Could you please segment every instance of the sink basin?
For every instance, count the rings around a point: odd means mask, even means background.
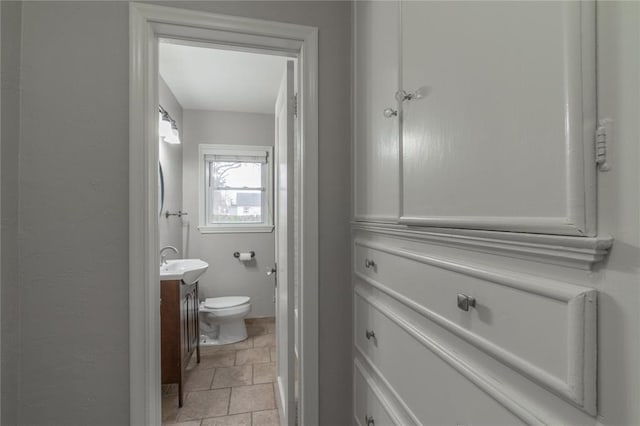
[[[181,280],[186,284],[192,284],[198,281],[198,279],[207,271],[209,264],[199,259],[177,259],[173,260],[168,260],[166,264],[160,266],[160,281],[169,280]]]

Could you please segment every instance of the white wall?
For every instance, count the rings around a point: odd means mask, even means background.
[[[9,425],[17,423],[20,361],[19,285],[18,254],[18,170],[20,123],[19,99],[20,95],[19,75],[21,34],[21,2],[1,2],[2,32],[1,61],[2,65],[1,76],[2,87],[1,100],[1,132],[1,186],[2,204],[1,214],[2,218],[1,247],[2,258],[1,319],[2,326],[1,339],[1,373],[2,416],[0,423]]]
[[[163,168],[165,195],[163,211],[159,218],[159,247],[163,248],[169,245],[177,248],[180,252],[177,257],[182,257],[183,252],[182,239],[182,221],[176,216],[165,217],[164,212],[175,213],[182,209],[182,185],[183,163],[182,158],[183,144],[171,144],[161,141],[159,145],[159,161]],[[183,109],[163,79],[159,76],[159,102],[176,122],[181,140],[184,138],[183,123]],[[166,252],[168,258],[176,257],[172,252]]]
[[[206,274],[200,279],[200,298],[223,296],[249,296],[252,300],[252,309],[248,317],[262,317],[275,315],[273,298],[274,294],[274,278],[266,275],[266,269],[274,265],[275,259],[275,246],[274,233],[201,234],[197,229],[199,222],[198,173],[198,144],[260,145],[265,146],[274,146],[274,114],[266,114],[186,110],[184,114],[183,169],[183,206],[189,215],[183,218],[184,226],[185,257],[204,259],[210,266]],[[256,251],[255,261],[246,263],[240,262],[232,256],[234,251]]]
[[[129,407],[128,200],[129,52],[127,2],[94,1],[62,2],[24,2],[22,18],[22,67],[20,187],[20,318],[22,333],[20,381],[20,424],[128,424]],[[158,1],[162,5],[315,26],[319,28],[319,295],[319,331],[320,423],[338,425],[350,423],[351,389],[350,341],[351,307],[349,263],[349,136],[350,4],[346,2],[305,1],[301,2],[224,1],[216,2]]]

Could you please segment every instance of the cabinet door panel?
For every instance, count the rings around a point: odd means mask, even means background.
[[[398,117],[393,115],[386,117],[384,113],[385,109],[397,110],[397,102],[394,93],[398,90],[399,76],[399,2],[359,1],[354,3],[355,22],[354,37],[354,95],[355,141],[354,164],[355,173],[354,212],[356,220],[397,221],[399,204],[398,192],[398,140],[399,136]]]
[[[420,225],[579,235],[593,234],[595,168],[592,147],[595,124],[595,42],[595,20],[592,2],[409,2],[402,3],[402,88],[418,95],[403,103],[403,125],[401,146],[402,194],[401,223]]]

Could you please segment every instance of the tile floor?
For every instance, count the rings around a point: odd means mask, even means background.
[[[201,347],[201,362],[197,365],[195,353],[187,370],[185,385],[184,404],[182,408],[178,408],[177,384],[163,385],[162,394],[162,414],[163,424],[190,426],[279,426],[279,417],[275,402],[275,318],[270,318],[246,320],[249,338],[243,342],[216,347]]]

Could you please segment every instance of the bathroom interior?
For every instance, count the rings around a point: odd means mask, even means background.
[[[275,136],[275,105],[287,63],[286,57],[216,48],[165,39],[159,44],[159,246],[161,250],[161,314],[162,422],[195,425],[280,425],[277,403],[276,344],[275,240],[273,202],[273,152]]]

